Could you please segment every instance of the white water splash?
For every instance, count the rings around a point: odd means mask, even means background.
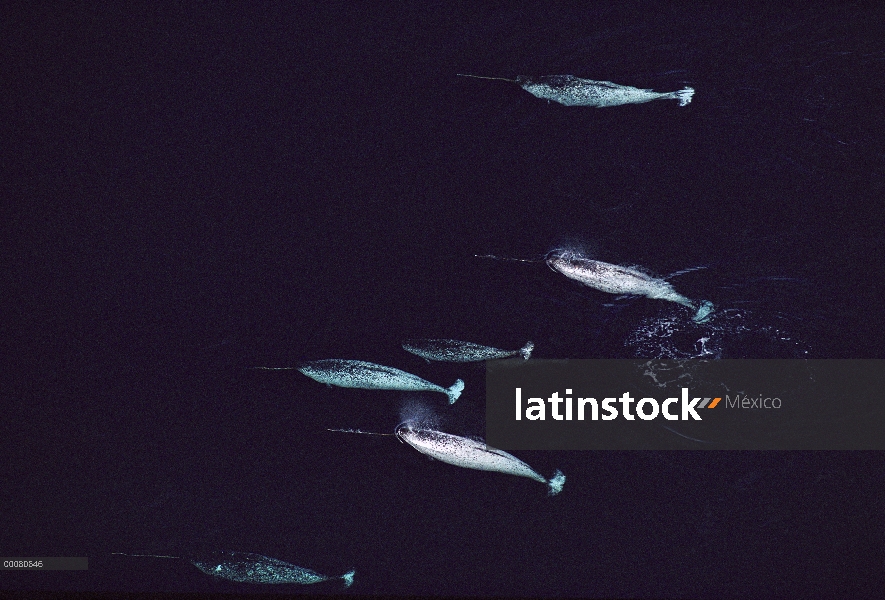
[[[431,404],[421,394],[404,394],[400,410],[400,423],[406,422],[413,423],[423,428],[432,429],[438,429],[444,426],[441,418],[437,412],[433,409]]]
[[[681,318],[677,315],[644,319],[625,341],[625,347],[632,349],[636,358],[665,359],[779,358],[801,358],[810,356],[810,348],[793,332],[788,329],[789,323],[772,323],[770,318],[765,318],[751,311],[742,309],[726,309],[715,313],[706,323],[698,323]]]

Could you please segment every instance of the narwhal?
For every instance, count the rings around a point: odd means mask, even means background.
[[[405,421],[396,427],[394,434],[368,432],[357,429],[329,429],[329,431],[380,436],[395,436],[420,452],[440,461],[460,467],[486,471],[498,472],[532,479],[548,486],[548,495],[553,496],[562,491],[566,477],[558,468],[550,479],[546,479],[527,464],[509,453],[489,446],[479,440],[441,432],[416,421]]]
[[[679,101],[679,106],[685,106],[690,103],[694,94],[694,89],[689,87],[673,92],[656,92],[652,90],[620,85],[610,82],[579,78],[571,75],[531,76],[519,76],[515,79],[458,74],[460,76],[482,79],[500,80],[515,83],[536,97],[568,106],[588,106],[601,107],[643,103],[658,99],[674,99]]]
[[[428,360],[451,362],[474,362],[518,356],[528,360],[535,345],[530,341],[518,350],[508,351],[469,342],[447,339],[417,339],[408,340],[402,344],[404,350]]]
[[[589,287],[608,293],[636,295],[671,301],[688,307],[695,311],[693,320],[699,323],[707,321],[714,308],[712,303],[708,301],[695,302],[676,292],[669,282],[652,277],[635,269],[611,264],[586,258],[572,251],[554,251],[547,255],[546,262],[550,268]]]
[[[396,428],[395,435],[402,441],[410,445],[420,452],[440,461],[457,466],[472,469],[497,472],[525,477],[548,485],[548,495],[555,495],[561,492],[565,482],[565,475],[557,469],[549,481],[524,462],[504,451],[488,446],[483,442],[469,438],[457,436],[427,428],[415,422],[404,422]]]
[[[322,575],[311,570],[277,559],[253,553],[222,551],[187,560],[204,573],[235,582],[262,584],[311,584],[338,579],[342,579],[345,587],[349,587],[353,584],[355,571],[351,570],[343,575],[336,577]],[[161,555],[145,555],[114,553],[129,556],[147,556],[161,558],[179,559],[183,557]]]
[[[448,398],[451,405],[459,398],[465,383],[459,378],[449,389],[436,385],[417,376],[394,368],[363,361],[338,359],[327,359],[301,363],[296,369],[305,375],[319,382],[346,388],[373,389],[404,391],[431,391],[444,393]]]

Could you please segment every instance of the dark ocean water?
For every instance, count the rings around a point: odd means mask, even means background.
[[[2,233],[5,279],[2,505],[0,555],[90,557],[88,572],[3,573],[3,590],[339,593],[338,583],[272,588],[216,581],[184,561],[114,556],[113,552],[186,556],[218,550],[257,552],[335,576],[355,567],[357,595],[708,597],[843,594],[875,598],[883,583],[885,457],[879,452],[525,452],[518,455],[546,476],[559,467],[568,477],[563,494],[549,499],[538,482],[435,463],[394,439],[330,433],[328,427],[389,432],[417,407],[434,412],[448,432],[484,434],[484,366],[429,364],[399,348],[407,337],[451,337],[514,349],[534,340],[537,358],[882,358],[885,12],[851,4],[795,10],[594,6],[562,12],[542,3],[467,9],[417,3],[372,10],[343,5],[118,9],[20,7],[3,17],[4,120]],[[491,260],[475,254],[536,260],[555,248],[575,249],[604,262],[639,266],[658,276],[691,270],[670,280],[679,292],[718,307],[710,323],[697,324],[675,303],[613,296],[585,288],[536,263]],[[467,386],[451,408],[441,396],[329,389],[294,372],[250,370],[323,358],[361,359],[401,368],[447,386],[460,376]],[[688,107],[669,100],[600,109],[547,104],[510,83],[456,77],[457,72],[496,77],[566,74],[663,91],[697,89]]]

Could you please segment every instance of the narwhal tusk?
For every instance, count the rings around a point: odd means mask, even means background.
[[[151,557],[162,558],[177,559],[181,559],[182,557],[166,555],[141,554],[130,554],[126,553],[112,552],[111,555],[118,555],[134,557]]]
[[[536,263],[545,262],[545,259],[522,259],[506,257],[501,257],[493,255],[474,255],[474,257],[481,258],[486,258],[503,261],[525,262],[528,263]]]
[[[386,436],[395,436],[395,434],[385,433],[366,432],[358,429],[327,429],[327,431],[336,432],[351,433],[367,435]]]
[[[518,83],[517,80],[498,77],[491,77],[479,76],[467,74],[455,74],[458,76],[468,77],[473,78],[491,80],[500,80],[514,83]]]

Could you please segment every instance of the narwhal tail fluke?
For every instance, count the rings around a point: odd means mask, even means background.
[[[349,587],[353,585],[355,573],[355,570],[350,570],[350,571],[341,576],[345,587]]]
[[[682,90],[678,91],[672,93],[672,98],[679,100],[679,106],[685,106],[690,103],[696,90],[690,87],[687,87]]]
[[[561,470],[557,469],[551,478],[547,481],[548,489],[548,496],[554,496],[561,492],[565,483],[566,477]]]
[[[517,80],[498,77],[493,77],[479,76],[467,74],[455,74],[458,76],[473,78],[481,79],[494,80],[500,80],[514,83],[518,83]]]
[[[703,323],[709,320],[710,316],[714,311],[714,306],[712,302],[706,300],[699,303],[695,314],[692,318],[693,321],[699,323]]]
[[[534,348],[533,342],[529,341],[519,350],[519,353],[525,361],[529,359]]]
[[[464,388],[464,382],[459,378],[454,384],[445,391],[449,399],[449,404],[454,404],[455,402],[460,396]]]

